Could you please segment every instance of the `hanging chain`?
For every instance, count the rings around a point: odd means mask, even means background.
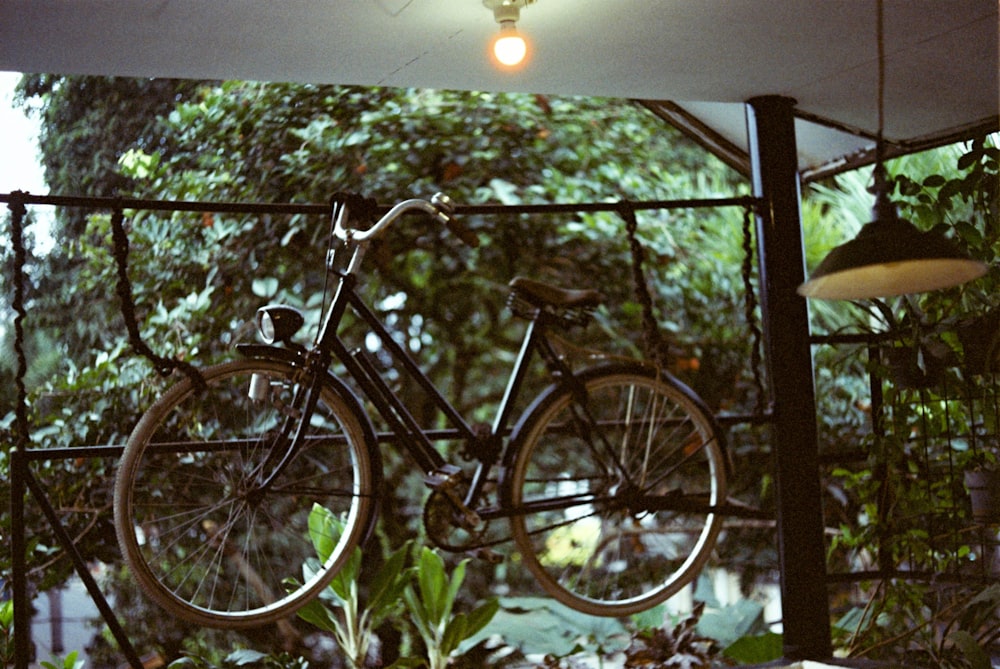
[[[761,417],[764,413],[767,402],[762,373],[762,344],[763,334],[757,319],[757,312],[758,302],[752,280],[752,276],[754,253],[754,246],[752,242],[752,223],[753,209],[750,205],[744,208],[742,239],[744,255],[742,265],[742,276],[744,291],[744,315],[751,332],[751,367],[756,395],[754,414]]]
[[[190,378],[197,388],[205,388],[205,381],[197,368],[187,362],[158,355],[142,340],[136,317],[132,286],[128,274],[129,241],[124,226],[124,212],[119,206],[112,211],[111,222],[113,246],[113,253],[117,270],[117,281],[116,290],[120,303],[120,307],[128,333],[130,345],[134,351],[149,360],[161,376],[168,376],[174,369],[179,369]]]
[[[15,335],[14,346],[17,362],[16,379],[17,402],[15,420],[17,435],[17,446],[19,450],[26,450],[29,443],[27,391],[25,381],[27,370],[27,360],[24,350],[24,330],[23,321],[26,316],[26,311],[24,306],[25,278],[24,268],[27,261],[27,253],[24,245],[23,232],[24,218],[27,212],[24,202],[25,193],[21,191],[11,192],[8,208],[11,212],[11,234],[14,251],[14,279],[12,307],[15,313],[14,322]]]
[[[645,259],[645,250],[637,236],[638,225],[634,207],[628,201],[622,201],[619,205],[619,213],[624,218],[632,259],[632,273],[635,295],[642,309],[642,329],[644,354],[661,369],[669,369],[673,360],[670,344],[659,327],[655,316],[652,300],[643,270]]]
[[[643,270],[645,259],[645,250],[637,235],[637,220],[634,208],[630,203],[622,201],[619,206],[619,212],[625,221],[632,259],[632,274],[636,298],[642,307],[643,353],[660,368],[668,368],[673,359],[671,345],[658,326],[651,297]],[[744,292],[744,313],[752,338],[750,362],[756,396],[754,415],[764,415],[767,402],[762,372],[762,331],[757,318],[758,302],[752,280],[754,249],[752,241],[752,204],[744,208],[742,238],[743,256],[741,270]]]

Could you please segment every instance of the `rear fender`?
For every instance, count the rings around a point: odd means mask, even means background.
[[[516,455],[522,446],[528,429],[535,421],[537,415],[566,391],[570,383],[585,383],[594,376],[601,376],[610,372],[623,371],[649,376],[654,376],[658,374],[681,391],[708,419],[716,436],[723,455],[723,464],[727,479],[733,476],[733,466],[723,431],[712,413],[696,393],[681,381],[667,372],[637,361],[599,365],[583,371],[575,376],[575,380],[566,380],[552,384],[543,390],[523,413],[513,428],[502,462],[498,488],[509,501],[510,489],[510,476]]]

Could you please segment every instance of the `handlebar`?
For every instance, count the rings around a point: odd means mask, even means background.
[[[396,204],[371,227],[365,231],[347,227],[348,212],[346,207],[341,207],[332,233],[341,240],[362,243],[375,238],[381,234],[402,215],[411,212],[422,212],[441,222],[462,241],[472,247],[478,247],[479,243],[478,237],[455,219],[453,215],[454,205],[451,199],[443,193],[437,193],[429,201],[422,199],[409,199]]]

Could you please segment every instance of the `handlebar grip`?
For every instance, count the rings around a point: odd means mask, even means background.
[[[454,234],[464,243],[473,248],[477,248],[480,242],[478,236],[470,230],[453,216],[454,209],[454,205],[451,199],[446,195],[442,193],[437,193],[432,197],[431,202],[438,211],[447,228]]]

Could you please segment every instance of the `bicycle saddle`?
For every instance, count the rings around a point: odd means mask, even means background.
[[[509,287],[516,292],[524,299],[535,306],[550,306],[560,308],[592,308],[598,306],[604,298],[598,291],[590,289],[565,289],[523,277],[518,276],[510,281]]]

